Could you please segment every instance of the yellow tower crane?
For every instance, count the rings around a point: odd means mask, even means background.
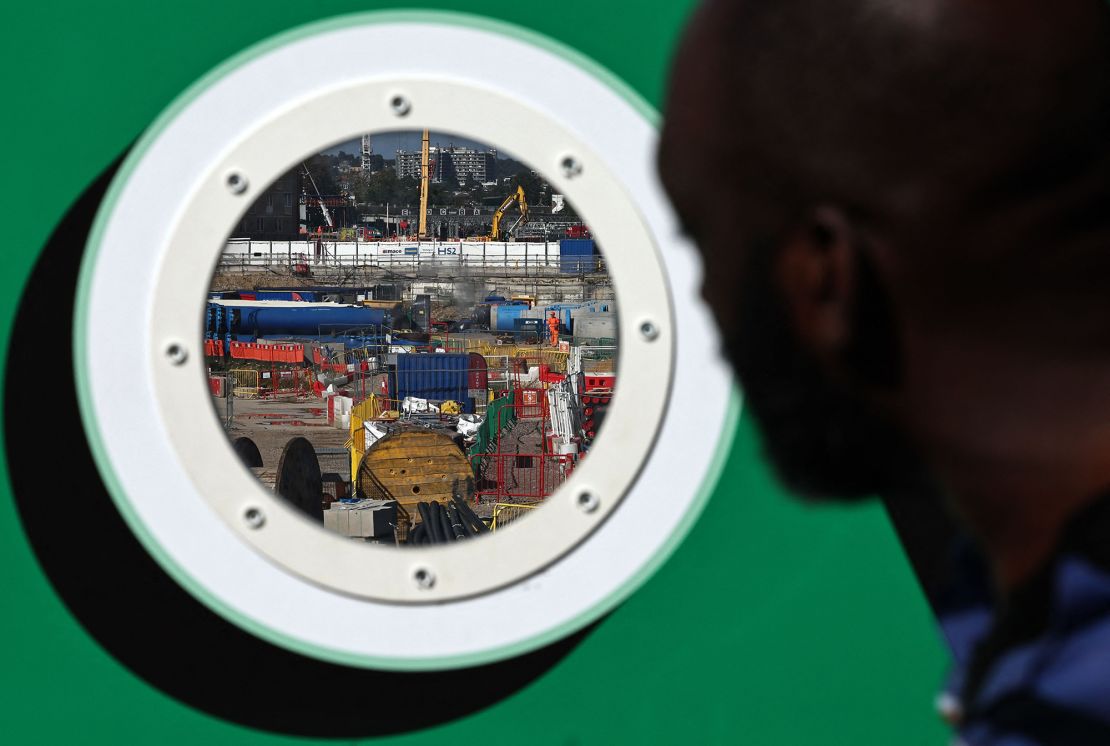
[[[429,129],[423,131],[421,158],[420,212],[419,216],[418,239],[423,241],[427,235],[427,208],[429,192]]]

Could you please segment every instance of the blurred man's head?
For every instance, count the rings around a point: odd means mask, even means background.
[[[668,98],[660,160],[665,185],[705,259],[704,293],[722,329],[728,357],[736,368],[771,455],[786,482],[808,495],[847,498],[897,488],[944,444],[960,441],[963,450],[990,459],[994,448],[1035,451],[1035,433],[1015,432],[1056,405],[1032,383],[1069,370],[1080,386],[1084,360],[1110,357],[1110,5],[1103,0],[959,2],[955,0],[710,0],[695,17],[679,52]],[[1090,404],[1107,404],[1102,392]]]

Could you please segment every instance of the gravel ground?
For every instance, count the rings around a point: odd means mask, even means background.
[[[233,425],[228,432],[229,440],[244,436],[254,441],[262,456],[264,467],[275,468],[286,443],[294,437],[305,437],[317,448],[329,448],[342,447],[349,436],[347,429],[337,429],[328,425],[326,405],[322,400],[295,401],[235,399]],[[332,469],[334,460],[329,459],[320,464],[325,471]],[[217,400],[217,412],[222,414],[224,404],[223,400]]]

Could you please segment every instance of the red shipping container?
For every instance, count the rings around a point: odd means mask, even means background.
[[[488,388],[488,369],[487,362],[482,354],[474,353],[469,353],[468,358],[468,389],[472,391],[484,390]]]

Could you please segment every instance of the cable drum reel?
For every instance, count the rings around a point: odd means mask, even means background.
[[[75,362],[83,420],[98,467],[128,525],[167,572],[217,614],[269,641],[320,660],[384,670],[434,670],[480,664],[524,653],[578,630],[618,604],[662,562],[692,523],[713,482],[739,409],[709,316],[698,300],[699,272],[694,252],[681,236],[654,172],[655,116],[633,93],[577,53],[515,28],[441,14],[369,14],[306,27],[241,54],[194,86],[160,118],[129,155],[99,213],[82,266],[75,326]],[[567,195],[603,245],[618,298],[621,383],[590,455],[526,522],[474,541],[401,549],[356,543],[320,529],[259,484],[241,464],[210,407],[199,334],[208,284],[230,229],[266,186],[308,155],[369,133],[427,128],[488,142],[539,168],[556,192]],[[123,346],[90,343],[110,338],[135,340]],[[344,49],[342,69],[331,63],[336,49]],[[373,635],[379,629],[406,630],[404,635]],[[412,38],[422,39],[420,55],[412,55]],[[135,371],[121,387],[119,370]]]

